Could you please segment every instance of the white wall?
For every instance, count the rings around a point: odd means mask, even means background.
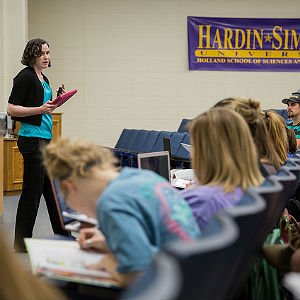
[[[11,90],[13,78],[19,70],[23,67],[21,63],[21,56],[28,37],[27,31],[28,27],[27,12],[28,14],[27,0],[0,0],[0,111],[6,111],[7,101]]]
[[[188,71],[187,56],[187,16],[232,17],[283,17],[300,17],[300,0],[289,0],[288,6],[284,1],[274,0],[259,1],[231,0],[226,1],[194,0],[54,0],[28,0],[29,38],[40,36],[48,40],[52,54],[53,67],[45,72],[51,79],[53,90],[63,81],[68,89],[78,88],[78,95],[61,109],[63,113],[63,136],[84,136],[93,140],[102,145],[113,146],[123,128],[135,128],[176,130],[182,118],[191,118],[210,107],[217,101],[228,96],[243,96],[261,99],[264,108],[275,107],[283,107],[280,100],[300,87],[300,75],[296,73],[236,72]]]
[[[3,17],[4,19],[3,6],[3,0],[0,0],[0,110],[1,112],[4,108],[4,90],[3,92],[4,86],[4,73],[3,71],[4,57],[3,51],[4,53],[3,44],[3,32],[4,24]]]

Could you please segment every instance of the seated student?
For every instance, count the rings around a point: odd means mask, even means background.
[[[289,158],[293,157],[297,150],[297,141],[295,132],[291,129],[286,127],[287,134],[288,140],[288,156]]]
[[[247,99],[231,97],[220,101],[216,103],[214,107],[225,107],[237,111],[247,122],[249,127],[256,146],[257,151],[259,159],[259,165],[261,173],[264,177],[276,174],[281,166],[280,159],[273,146],[266,125],[261,116],[261,107],[259,102],[251,99]]]
[[[300,117],[300,90],[299,90],[295,92],[288,98],[283,99],[282,102],[283,103],[287,105],[287,110],[288,116],[287,127],[291,129],[295,132],[296,136],[297,144],[297,148],[299,148],[300,146],[300,121],[299,123]]]
[[[60,291],[53,287],[43,282],[27,271],[24,268],[18,260],[18,257],[15,256],[9,248],[5,239],[4,233],[1,230],[0,235],[0,261],[1,265],[0,280],[1,284],[0,295],[0,300],[11,300],[15,299],[30,300],[62,300],[67,299]]]
[[[210,219],[218,212],[238,203],[242,196],[244,191],[250,187],[259,185],[263,179],[260,173],[257,162],[257,152],[248,126],[244,119],[235,111],[223,108],[214,108],[200,115],[192,121],[189,127],[192,148],[191,155],[193,168],[198,182],[180,193],[190,205],[200,228],[203,229]]]
[[[300,228],[295,219],[295,227],[290,230],[287,236],[284,237],[288,239],[288,241],[282,239],[282,244],[263,245],[262,253],[267,262],[281,272],[300,272]],[[284,213],[286,215],[286,209]],[[283,237],[283,235],[280,236]]]
[[[200,237],[200,232],[189,206],[175,189],[163,178],[151,171],[132,168],[124,168],[119,171],[115,166],[116,160],[111,151],[89,142],[73,139],[62,139],[47,146],[44,151],[45,165],[51,177],[57,179],[60,183],[67,205],[77,211],[98,219],[100,229],[105,237],[100,248],[108,252],[95,268],[108,270],[121,284],[125,285],[133,280],[138,273],[146,270],[155,254],[168,242],[178,240],[190,242]]]
[[[288,139],[286,127],[284,119],[274,111],[265,111],[267,112],[261,114],[262,117],[265,123],[269,133],[274,149],[278,155],[278,156],[280,160],[280,165],[282,165],[286,162],[288,155]]]

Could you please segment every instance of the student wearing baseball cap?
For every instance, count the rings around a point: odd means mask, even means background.
[[[287,104],[287,110],[289,119],[290,119],[287,123],[287,127],[291,129],[295,132],[297,141],[297,147],[300,148],[300,90],[296,91],[298,92],[291,93],[293,94],[288,98],[283,99],[281,103]]]

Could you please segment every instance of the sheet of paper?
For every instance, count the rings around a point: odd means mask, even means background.
[[[176,179],[170,184],[174,187],[180,188],[182,189],[186,188],[187,185],[191,183],[189,180],[181,179]]]
[[[95,285],[106,285],[111,283],[112,277],[108,272],[87,269],[87,266],[99,262],[103,256],[101,253],[86,251],[80,249],[78,243],[75,241],[53,240],[31,239],[25,239],[26,246],[28,251],[32,267],[33,273],[38,274],[42,274],[46,276],[58,279],[83,283],[87,283]]]

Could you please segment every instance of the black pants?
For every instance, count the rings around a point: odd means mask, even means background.
[[[41,148],[47,145],[51,141],[45,139],[19,136],[18,141],[18,147],[23,157],[24,163],[24,168],[22,192],[19,201],[17,210],[15,230],[15,238],[14,247],[17,252],[25,252],[24,238],[26,237],[31,238],[40,202],[41,195],[43,194],[45,199],[50,220],[52,227],[54,233],[66,235],[66,233],[61,226],[49,178],[46,173],[45,167],[43,166]]]

